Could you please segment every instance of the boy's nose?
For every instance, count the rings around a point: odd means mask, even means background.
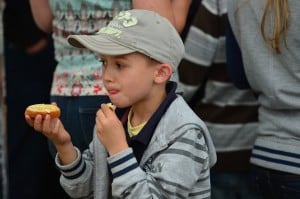
[[[108,67],[104,68],[103,67],[102,74],[103,81],[112,81],[112,70]]]

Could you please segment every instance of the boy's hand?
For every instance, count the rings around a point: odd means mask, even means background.
[[[26,122],[31,126],[37,131],[42,133],[44,135],[50,140],[57,146],[62,146],[67,143],[71,142],[71,138],[68,132],[66,132],[59,118],[51,118],[50,115],[46,115],[45,120],[44,118],[43,120],[41,115],[37,115],[35,118],[31,118],[29,115],[25,115]]]
[[[72,143],[70,134],[65,130],[59,118],[53,118],[48,114],[46,115],[44,119],[42,119],[42,115],[38,114],[40,115],[35,116],[35,118],[31,118],[29,115],[25,115],[26,122],[37,131],[42,133],[44,135],[50,140],[52,141],[56,148],[62,165],[66,165],[72,163],[77,157],[77,153]]]
[[[125,134],[122,123],[121,122],[118,118],[114,112],[108,105],[104,104],[102,104],[100,109],[98,111],[96,117],[96,127],[97,135],[102,144],[103,144],[111,156],[112,155],[113,155],[129,147],[127,143]]]

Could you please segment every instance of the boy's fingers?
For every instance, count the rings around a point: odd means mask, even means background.
[[[42,120],[42,116],[41,115],[37,115],[34,120],[33,125],[35,130],[40,131],[41,131],[42,127],[42,123],[43,125]]]
[[[31,126],[33,126],[34,121],[32,119],[29,115],[25,115],[25,119],[27,123]]]
[[[105,117],[104,112],[103,114],[102,108],[101,110],[97,112],[97,114],[96,121],[99,123],[97,124],[101,124],[101,122]]]
[[[42,123],[43,123],[43,129],[41,129],[45,132],[49,132],[50,129],[52,129],[51,124],[51,116],[48,114],[47,114],[44,119]]]
[[[114,108],[111,106],[113,105],[101,104],[101,109],[106,117],[107,116],[108,116],[112,114],[113,112],[114,114]]]

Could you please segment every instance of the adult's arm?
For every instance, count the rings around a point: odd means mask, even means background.
[[[152,1],[146,0],[132,0],[134,9],[143,9],[150,10],[154,11],[167,18],[174,26],[179,33],[182,32],[185,25],[187,16],[189,11],[190,3],[191,5],[191,0],[150,0]]]
[[[49,2],[48,0],[30,0],[31,10],[35,21],[38,27],[42,30],[47,33],[51,33],[52,31],[52,21],[54,17],[54,16],[50,7]]]

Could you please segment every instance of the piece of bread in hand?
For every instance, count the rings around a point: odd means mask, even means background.
[[[107,103],[106,105],[110,107],[109,108],[113,111],[115,110],[116,106],[111,103]]]
[[[28,106],[25,111],[25,115],[29,115],[31,118],[35,118],[39,113],[44,119],[47,114],[48,114],[52,117],[50,118],[58,118],[60,115],[60,109],[56,105],[48,104],[34,104],[29,106]]]

